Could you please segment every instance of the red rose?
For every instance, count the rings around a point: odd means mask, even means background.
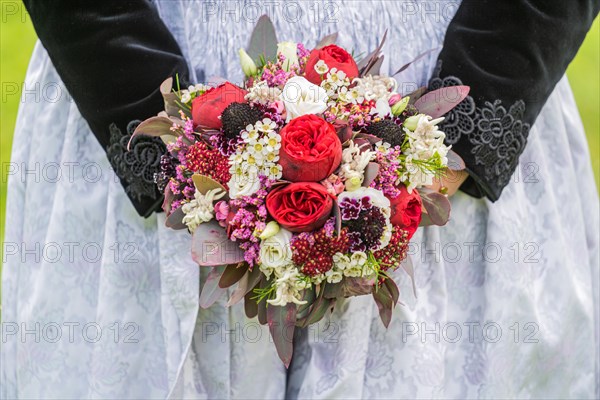
[[[208,91],[193,100],[192,105],[192,116],[195,125],[210,129],[221,129],[222,123],[220,117],[223,112],[230,104],[235,102],[242,103],[246,102],[245,97],[246,91],[228,82],[217,87],[209,89]]]
[[[317,182],[326,178],[334,172],[340,164],[342,155],[342,145],[334,127],[329,123],[315,115],[309,114],[292,119],[280,132],[281,139],[280,160],[283,170],[283,179],[295,182]]]
[[[322,185],[312,182],[300,182],[298,183],[292,183],[283,187],[277,188],[270,192],[266,199],[266,204],[269,214],[283,227],[292,232],[308,232],[322,227],[330,216],[333,206],[333,198]]]
[[[408,239],[411,238],[417,229],[421,221],[422,213],[422,202],[419,194],[417,190],[414,190],[409,194],[405,186],[400,186],[401,193],[396,198],[390,199],[391,205],[391,221],[392,225],[397,226],[405,230],[409,233]]]
[[[322,77],[314,68],[318,61],[323,60],[330,70],[335,68],[339,71],[343,71],[347,76],[351,80],[359,76],[358,66],[350,54],[342,48],[333,44],[324,47],[320,49],[316,49],[312,51],[307,62],[305,75],[306,79],[319,86],[325,76]]]

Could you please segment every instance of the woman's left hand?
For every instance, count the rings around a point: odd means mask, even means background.
[[[428,186],[428,188],[441,193],[450,196],[454,195],[467,178],[469,174],[465,171],[455,171],[447,169],[438,177],[434,178],[434,181],[432,185]]]

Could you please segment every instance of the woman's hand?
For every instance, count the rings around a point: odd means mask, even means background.
[[[467,178],[469,174],[463,170],[461,171],[454,171],[447,168],[440,176],[435,178],[433,184],[427,187],[433,190],[441,193],[450,196],[454,195]]]

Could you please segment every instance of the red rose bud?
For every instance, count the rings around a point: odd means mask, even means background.
[[[414,190],[409,194],[405,186],[401,186],[399,189],[401,190],[400,194],[394,199],[390,199],[391,205],[391,221],[392,225],[397,226],[408,232],[408,240],[412,237],[420,224],[422,215],[422,202],[419,194],[417,190]]]
[[[295,182],[317,182],[326,178],[334,172],[340,164],[342,156],[342,145],[335,129],[330,123],[314,115],[310,114],[292,119],[280,132],[281,139],[280,162],[283,169],[283,179]]]
[[[316,49],[312,51],[307,62],[305,76],[307,80],[319,86],[327,74],[321,75],[314,69],[318,61],[322,60],[330,70],[335,68],[339,71],[343,71],[351,81],[359,75],[357,64],[352,57],[347,51],[340,47],[332,44],[324,47],[320,49]]]
[[[333,198],[322,185],[312,182],[298,182],[274,189],[266,198],[266,206],[269,213],[281,226],[292,232],[308,232],[321,228],[329,218],[331,214],[333,206]]]
[[[222,129],[222,122],[220,117],[223,112],[230,104],[235,102],[240,103],[246,103],[245,99],[246,91],[228,82],[217,87],[209,89],[208,91],[193,100],[192,105],[192,117],[195,125],[209,129]]]

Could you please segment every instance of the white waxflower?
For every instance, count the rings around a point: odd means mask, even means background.
[[[275,132],[270,132],[262,139],[264,145],[268,152],[277,152],[280,150],[281,146],[281,136]]]
[[[269,164],[265,164],[262,168],[262,173],[266,176],[271,180],[278,180],[282,178],[282,170],[283,170],[281,165],[274,163],[267,163]]]
[[[289,42],[282,42],[278,44],[277,56],[283,56],[284,60],[283,64],[283,68],[286,72],[290,71],[293,66],[299,65],[299,61],[297,53],[298,49],[297,43],[287,41]]]
[[[239,165],[231,167],[235,167],[234,172],[231,172],[231,177],[228,183],[230,197],[234,199],[246,196],[249,196],[257,192],[261,188],[258,172],[258,168],[255,166],[248,166]]]
[[[320,114],[327,110],[327,104],[328,98],[326,90],[311,83],[303,77],[296,76],[289,79],[284,88],[281,96],[287,112],[287,122],[294,118],[308,114]]]
[[[325,62],[323,61],[325,60],[320,60],[315,64],[314,68],[317,73],[321,75],[325,75],[329,70],[329,68]]]
[[[248,89],[248,94],[244,97],[247,101],[259,103],[264,105],[270,103],[277,101],[281,95],[281,89],[274,87],[269,87],[266,81],[257,81],[253,86]]]
[[[255,125],[255,129],[260,132],[265,133],[267,133],[275,130],[276,126],[277,126],[275,122],[268,118],[266,118],[261,121],[258,121]]]
[[[210,190],[204,195],[197,190],[194,195],[194,199],[182,206],[182,210],[185,215],[183,218],[182,222],[188,226],[189,229],[192,234],[201,223],[208,222],[214,218],[214,201],[219,200],[227,194],[223,189],[218,188]]]

